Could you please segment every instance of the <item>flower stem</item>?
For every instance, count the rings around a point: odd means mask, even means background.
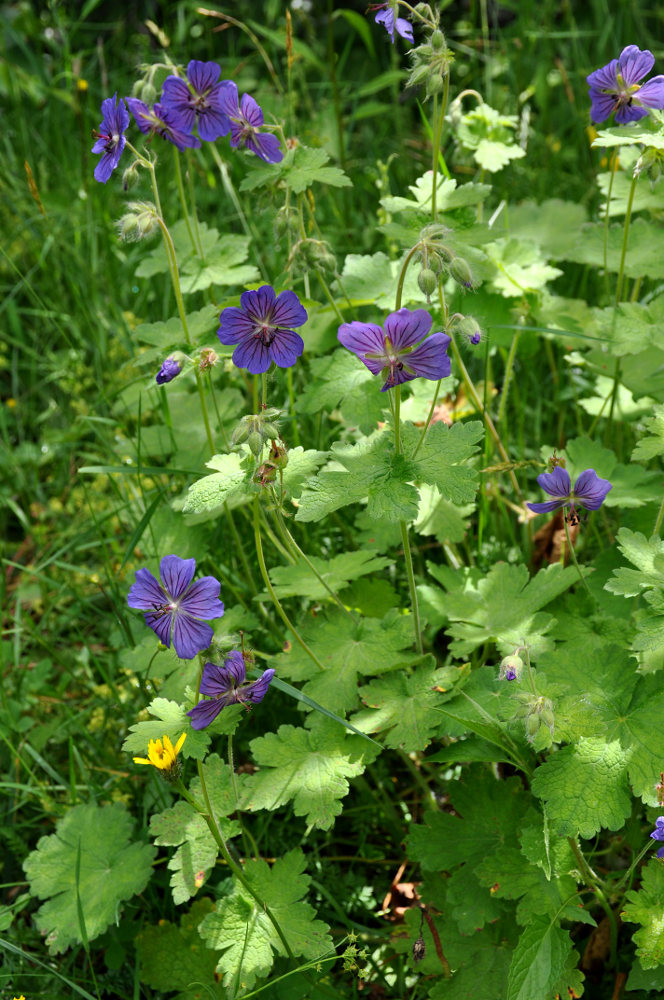
[[[664,519],[664,497],[663,499],[658,512],[653,532],[654,535],[659,535],[661,530],[662,522]]]
[[[568,550],[573,561],[582,584],[586,591],[593,601],[595,600],[589,588],[576,557],[576,555],[569,532],[569,528],[567,520],[563,511],[563,521],[565,529]]]
[[[439,108],[437,108],[437,96],[435,99],[434,107],[438,112],[435,126],[433,144],[432,155],[432,221],[437,221],[437,180],[439,153],[445,114],[449,95],[449,71],[445,76],[443,93]]]
[[[278,613],[285,624],[301,647],[313,661],[320,670],[325,670],[325,667],[301,636],[286,614],[275,592],[269,577],[263,551],[260,524],[260,500],[258,496],[254,499],[254,531],[257,556],[263,580]]]
[[[184,217],[186,227],[194,253],[199,254],[199,249],[197,245],[191,225],[189,213],[183,184],[180,157],[180,152],[177,147],[173,146],[176,180],[179,195]]]
[[[408,524],[403,520],[399,520],[406,571],[408,580],[415,638],[415,643],[418,653],[423,653],[418,597],[416,587],[412,557],[409,539]],[[395,452],[398,456],[402,454],[402,447],[400,431],[400,416],[401,386],[397,385],[394,389],[394,436]]]
[[[497,419],[497,423],[503,428],[509,389],[515,360],[517,347],[520,335],[520,331],[516,330],[513,336],[507,361],[504,377],[503,386]]]
[[[423,443],[432,420],[441,386],[442,379],[439,379],[437,383],[433,399],[423,428],[420,437],[411,457],[414,460],[420,448]]]

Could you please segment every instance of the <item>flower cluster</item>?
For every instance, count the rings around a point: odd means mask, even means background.
[[[587,469],[580,474],[572,490],[571,480],[568,472],[560,466],[556,466],[551,473],[542,473],[537,478],[537,482],[543,490],[556,499],[540,503],[527,503],[528,508],[537,514],[552,512],[562,508],[569,508],[569,519],[574,522],[578,522],[577,506],[589,511],[599,509],[613,485],[607,480],[601,479],[593,469]]]
[[[128,97],[124,99],[140,130],[149,136],[156,135],[168,140],[180,150],[200,147],[201,140],[211,142],[230,133],[231,148],[246,148],[268,163],[279,163],[283,158],[277,136],[261,132],[264,121],[263,112],[255,100],[245,93],[240,100],[236,84],[229,80],[220,80],[221,70],[217,63],[193,60],[188,63],[186,80],[172,74],[165,79],[160,100],[151,107],[138,97]],[[95,179],[105,184],[117,166],[126,142],[124,135],[130,120],[125,104],[115,96],[102,102],[103,119],[95,135],[96,141],[91,151],[103,155],[94,172]],[[199,136],[193,135],[195,127]]]
[[[650,109],[664,109],[664,76],[658,75],[642,85],[638,83],[651,71],[655,61],[653,54],[648,50],[641,50],[635,45],[629,45],[623,49],[618,59],[611,60],[609,64],[591,73],[587,78],[591,103],[591,120],[598,123],[605,121],[614,111],[616,124],[625,124],[637,121],[647,115]]]
[[[253,682],[246,682],[246,673],[245,658],[241,651],[236,650],[229,653],[222,666],[209,662],[205,664],[199,692],[213,700],[199,702],[188,714],[192,720],[192,729],[201,730],[211,724],[224,707],[234,704],[259,703],[263,699],[274,676],[275,670],[271,668],[264,671],[261,677]]]

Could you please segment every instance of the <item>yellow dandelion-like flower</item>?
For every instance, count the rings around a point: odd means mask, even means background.
[[[25,1000],[25,997],[22,993],[20,997],[14,997],[13,1000]]]
[[[152,765],[163,772],[170,772],[178,766],[177,756],[186,738],[186,733],[183,733],[178,740],[174,747],[169,737],[165,734],[163,739],[150,740],[148,747],[148,758],[133,757],[134,762],[139,764]]]

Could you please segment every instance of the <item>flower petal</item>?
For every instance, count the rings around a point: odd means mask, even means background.
[[[426,310],[420,309],[411,311],[405,307],[391,314],[386,318],[384,326],[385,332],[397,352],[412,346],[424,338],[430,331],[432,324],[432,318]]]
[[[664,76],[659,75],[652,78],[643,85],[634,96],[634,100],[648,108],[660,109],[664,109]]]
[[[186,714],[192,719],[191,724],[193,729],[198,730],[204,729],[214,721],[224,706],[223,702],[216,700],[200,702],[191,710]]]
[[[224,81],[221,86],[218,101],[218,106],[220,110],[230,118],[238,118],[240,113],[239,110],[239,99],[237,85],[232,81]]]
[[[645,108],[641,108],[634,104],[623,104],[618,109],[615,116],[615,122],[618,124],[628,124],[639,120],[647,116],[648,112]]]
[[[170,602],[164,589],[149,570],[143,568],[136,571],[135,576],[135,582],[129,590],[127,601],[129,607],[144,610],[154,610]]]
[[[160,575],[167,593],[175,600],[182,596],[190,585],[194,575],[196,564],[195,558],[183,559],[176,555],[169,555],[162,558],[160,565]]]
[[[408,41],[412,43],[414,42],[413,27],[407,19],[397,17],[396,22],[396,30],[399,35]]]
[[[220,326],[217,335],[221,343],[228,346],[235,345],[242,339],[253,334],[256,330],[255,322],[250,318],[242,308],[236,307],[227,307],[220,314]]]
[[[209,662],[204,665],[200,688],[200,693],[208,696],[219,697],[228,693],[233,689],[235,683],[235,679],[232,673],[225,666],[220,666],[213,663]]]
[[[594,71],[588,75],[586,79],[591,88],[594,88],[611,91],[617,93],[618,89],[617,72],[618,74],[618,59],[613,59],[605,66]]]
[[[251,136],[246,137],[245,144],[246,148],[250,150],[256,155],[268,163],[280,163],[283,159],[283,152],[281,151],[279,139],[276,136],[269,133],[260,133],[256,132]]]
[[[542,473],[537,477],[537,481],[540,487],[547,493],[552,496],[568,499],[571,493],[571,480],[568,472],[560,466],[556,466],[551,473]]]
[[[224,666],[233,677],[236,685],[241,685],[246,680],[246,672],[244,658],[241,652],[237,650],[233,650],[228,655],[224,661]]]
[[[608,493],[612,488],[610,481],[600,478],[592,468],[582,472],[577,479],[574,486],[574,498],[584,507],[589,510],[596,510],[602,505]]]
[[[221,69],[219,65],[212,61],[207,62],[196,60],[191,60],[187,67],[187,77],[197,94],[202,95],[211,90],[217,82],[221,74]]]
[[[174,617],[174,624],[172,637],[173,645],[178,656],[182,659],[192,659],[200,652],[209,648],[214,634],[213,629],[208,625],[192,618],[180,610]]]
[[[269,350],[258,337],[244,338],[238,345],[233,353],[232,360],[236,367],[245,368],[252,374],[261,374],[267,371],[271,364],[271,359]]]
[[[205,141],[211,142],[220,137],[227,135],[230,130],[230,121],[227,115],[218,109],[209,106],[201,109],[198,120],[198,131],[201,138]]]
[[[251,702],[255,704],[260,702],[264,697],[275,674],[275,670],[271,668],[264,671],[261,677],[246,688],[243,693],[243,700]]]
[[[301,337],[291,330],[279,330],[268,348],[270,358],[281,368],[287,368],[294,365],[303,352],[304,348],[304,343]]]
[[[269,285],[262,285],[256,290],[251,290],[243,292],[241,296],[241,307],[252,320],[260,324],[266,321],[272,321],[272,312],[274,308],[276,300],[275,292],[273,287]]]
[[[240,103],[240,111],[242,116],[246,122],[255,128],[259,127],[264,123],[263,111],[253,97],[245,93],[242,97]]]
[[[558,500],[539,503],[532,503],[528,502],[526,505],[529,509],[538,514],[551,512],[557,510],[565,505],[565,500],[560,499]]]
[[[619,103],[615,94],[607,94],[593,88],[591,88],[589,94],[591,101],[591,105],[590,116],[592,121],[596,123],[602,122],[609,118]]]
[[[636,45],[630,45],[623,49],[618,60],[618,70],[626,86],[630,87],[637,83],[651,71],[655,61],[653,54],[648,50],[641,51]]]
[[[338,340],[346,348],[362,358],[373,373],[378,374],[384,366],[387,360],[385,341],[385,334],[382,328],[375,324],[354,321],[340,326],[338,330]],[[369,364],[363,356],[367,354],[379,355],[380,359],[377,370]]]
[[[153,630],[162,644],[170,649],[171,639],[171,633],[173,621],[173,613],[162,613],[164,612],[157,613],[152,612],[144,614],[144,619],[147,626]]]
[[[394,12],[389,8],[386,9],[379,12],[375,17],[375,22],[383,25],[390,36],[393,45],[395,41],[395,19]]]
[[[179,603],[179,610],[183,611],[193,617],[208,620],[220,618],[224,613],[224,604],[219,600],[220,584],[214,577],[206,576],[196,581],[189,589]]]
[[[286,329],[290,329],[301,326],[307,322],[308,315],[295,292],[289,290],[281,292],[276,298],[276,301],[272,310],[272,321],[275,326]]]
[[[446,352],[451,340],[450,335],[441,332],[431,335],[409,354],[403,357],[403,362],[408,368],[413,370],[417,377],[422,377],[432,380],[437,380],[451,375],[451,362]]]

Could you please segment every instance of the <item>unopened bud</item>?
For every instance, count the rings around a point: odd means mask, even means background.
[[[482,336],[482,330],[477,320],[472,316],[465,316],[458,324],[457,328],[459,333],[466,338],[469,343],[474,346],[480,343]]]
[[[208,370],[215,366],[218,362],[219,358],[216,352],[211,348],[203,348],[200,353],[199,368],[201,372]]]
[[[417,64],[412,70],[408,79],[407,84],[408,87],[413,87],[422,83],[427,80],[430,74],[430,67],[426,64]]]
[[[437,28],[432,34],[430,39],[431,45],[434,50],[440,50],[444,48],[446,44],[445,39],[444,33]]]
[[[279,237],[283,236],[290,232],[293,237],[299,235],[299,217],[297,212],[287,206],[283,206],[276,214],[274,222],[275,233]]]
[[[540,727],[540,717],[536,714],[534,715],[530,715],[526,720],[526,730],[528,738],[532,740],[537,733]]]
[[[178,375],[179,375],[186,360],[186,355],[180,351],[175,351],[164,360],[159,371],[155,377],[156,382],[160,385],[165,384],[171,381]]]
[[[256,458],[260,454],[263,446],[263,439],[261,434],[257,431],[252,431],[247,435],[246,440],[249,447],[252,453]]]
[[[158,227],[158,218],[155,206],[149,202],[131,202],[127,204],[128,212],[120,218],[118,225],[121,239],[125,241],[137,241],[151,234]]]
[[[505,656],[500,664],[499,679],[503,679],[508,681],[519,680],[523,669],[524,663],[520,656],[516,655]]]
[[[123,174],[122,181],[123,189],[127,191],[131,190],[139,181],[139,176],[138,165],[135,161],[131,166],[126,169]]]
[[[473,276],[469,265],[465,259],[461,257],[454,257],[449,266],[449,272],[453,279],[459,284],[469,289],[473,289]]]
[[[443,90],[443,81],[441,77],[437,75],[431,77],[427,80],[426,87],[426,92],[428,96],[436,95]]]
[[[417,279],[419,288],[428,299],[436,290],[438,283],[437,275],[431,268],[423,268],[419,273]]]

